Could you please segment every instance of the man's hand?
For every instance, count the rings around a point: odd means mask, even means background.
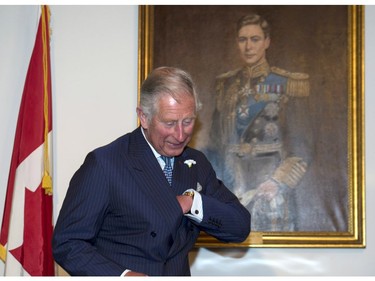
[[[133,271],[128,271],[125,275],[124,277],[139,276],[148,276],[145,274]]]
[[[193,201],[193,198],[191,196],[183,195],[180,195],[176,196],[176,197],[184,214],[188,213],[191,209]]]
[[[272,200],[276,195],[278,192],[279,188],[277,184],[273,181],[271,180],[267,180],[258,186],[256,196],[261,196],[265,197],[268,201]]]

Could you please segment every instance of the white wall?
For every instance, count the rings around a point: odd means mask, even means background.
[[[60,209],[70,178],[82,162],[87,152],[96,147],[105,144],[120,135],[137,127],[135,109],[137,98],[137,28],[138,12],[136,6],[51,6],[52,18],[51,26],[53,30],[51,52],[52,57],[54,128],[54,156],[55,214]],[[375,200],[375,174],[370,174],[375,168],[375,132],[372,124],[375,120],[375,111],[370,108],[375,106],[375,82],[373,78],[375,71],[375,6],[366,6],[366,139],[367,245],[367,249],[231,249],[216,251],[205,249],[199,249],[192,252],[191,256],[194,260],[192,267],[192,275],[264,275],[268,276],[283,275],[375,275],[373,263],[375,256],[375,205],[369,203]],[[20,101],[25,77],[37,27],[38,6],[0,6],[0,181],[0,220],[1,220],[14,135]],[[4,267],[0,262],[0,275]]]

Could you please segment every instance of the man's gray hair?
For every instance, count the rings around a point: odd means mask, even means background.
[[[195,112],[199,111],[201,107],[201,104],[193,81],[190,74],[178,68],[164,66],[154,69],[143,83],[140,90],[140,107],[149,120],[156,114],[158,109],[157,107],[159,99],[163,96],[168,95],[172,96],[179,103],[179,96],[184,95],[189,95],[193,97],[195,101]]]

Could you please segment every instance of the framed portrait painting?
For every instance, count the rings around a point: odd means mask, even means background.
[[[182,68],[191,74],[196,84],[203,107],[198,116],[193,139],[189,145],[203,151],[212,164],[218,177],[239,199],[251,214],[251,233],[245,242],[236,244],[224,244],[202,232],[196,244],[200,247],[365,247],[364,139],[364,25],[364,7],[339,5],[321,6],[296,5],[268,6],[211,5],[207,6],[181,5],[139,6],[139,35],[138,82],[139,86],[153,68],[166,65]]]

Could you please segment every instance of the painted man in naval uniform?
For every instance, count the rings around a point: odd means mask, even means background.
[[[311,160],[311,136],[307,108],[309,92],[309,75],[302,73],[293,73],[269,65],[266,58],[266,51],[270,45],[270,29],[268,24],[260,15],[251,14],[239,19],[237,26],[237,43],[244,63],[243,67],[223,74],[216,78],[216,104],[210,136],[210,157],[214,158],[218,175],[229,186],[234,186],[233,192],[240,198],[242,204],[246,206],[252,215],[252,230],[257,231],[297,231],[296,219],[295,192],[302,180]]]

